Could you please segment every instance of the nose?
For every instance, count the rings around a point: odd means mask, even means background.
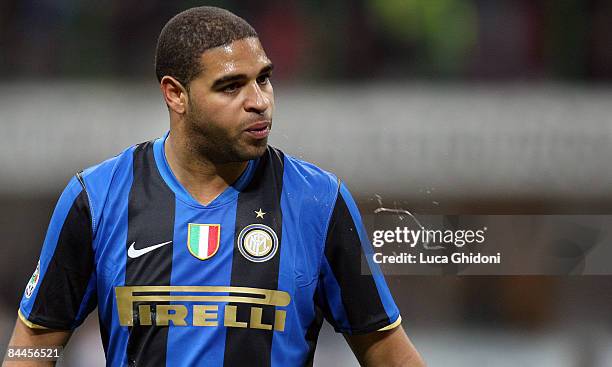
[[[253,112],[261,114],[267,110],[270,106],[270,97],[265,94],[261,89],[258,83],[254,82],[249,85],[248,90],[248,94],[246,97],[244,107],[246,112]]]

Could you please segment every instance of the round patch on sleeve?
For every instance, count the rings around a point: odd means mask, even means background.
[[[25,290],[25,294],[26,298],[30,298],[33,292],[36,287],[39,280],[40,268],[40,262],[39,260],[37,266],[28,283]]]

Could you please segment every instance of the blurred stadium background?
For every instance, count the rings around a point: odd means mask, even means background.
[[[206,2],[235,11],[254,25],[275,67],[276,110],[272,144],[334,172],[347,181],[365,213],[372,213],[379,195],[384,203],[422,213],[449,214],[603,214],[612,213],[612,2],[605,0],[413,0],[260,1],[251,3],[236,0]],[[153,68],[155,40],[164,23],[178,11],[205,3],[193,1],[152,1],[0,0],[0,231],[4,243],[0,248],[0,345],[7,345],[21,293],[34,267],[54,203],[70,175],[115,154],[129,145],[159,136],[167,130],[167,114],[156,84]],[[612,365],[612,278],[608,276],[534,277],[425,277],[395,276],[386,278],[402,311],[404,327],[430,366],[508,366],[603,367]],[[93,314],[72,340],[63,366],[104,365],[96,320]],[[319,341],[315,363],[319,366],[349,366],[358,365],[342,338],[326,327]]]

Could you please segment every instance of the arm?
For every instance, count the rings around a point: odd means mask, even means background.
[[[407,367],[424,367],[425,363],[420,356],[400,325],[390,330],[384,331],[377,331],[362,335],[353,335],[343,334],[359,362],[361,366],[392,367],[398,366]]]
[[[60,197],[52,216],[42,248],[38,263],[26,286],[19,306],[18,317],[9,345],[17,347],[64,346],[73,331],[96,306],[96,281],[94,269],[94,258],[92,244],[92,221],[87,194],[77,177],[73,177]],[[54,362],[32,361],[22,361],[16,362],[7,362],[2,366],[53,366]]]
[[[424,363],[402,328],[400,312],[394,301],[380,269],[374,261],[367,261],[373,251],[359,213],[358,208],[344,184],[340,184],[338,193],[328,227],[324,253],[321,260],[321,271],[316,302],[336,331],[343,333],[352,350],[362,366],[389,367],[425,367]],[[370,270],[362,270],[362,259],[366,260],[363,265]]]
[[[40,346],[65,346],[71,335],[71,331],[34,328],[31,328],[24,324],[22,320],[18,318],[16,322],[14,330],[8,346],[29,346],[33,347]],[[4,361],[1,367],[26,367],[49,366],[55,366],[55,362],[49,361]]]

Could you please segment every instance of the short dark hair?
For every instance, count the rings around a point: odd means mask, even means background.
[[[159,82],[165,76],[172,76],[187,88],[189,83],[201,72],[200,57],[202,53],[208,49],[228,44],[234,41],[249,37],[258,37],[254,28],[243,19],[228,11],[217,7],[202,6],[189,9],[177,14],[166,23],[159,36],[156,50],[155,65],[156,76]]]

